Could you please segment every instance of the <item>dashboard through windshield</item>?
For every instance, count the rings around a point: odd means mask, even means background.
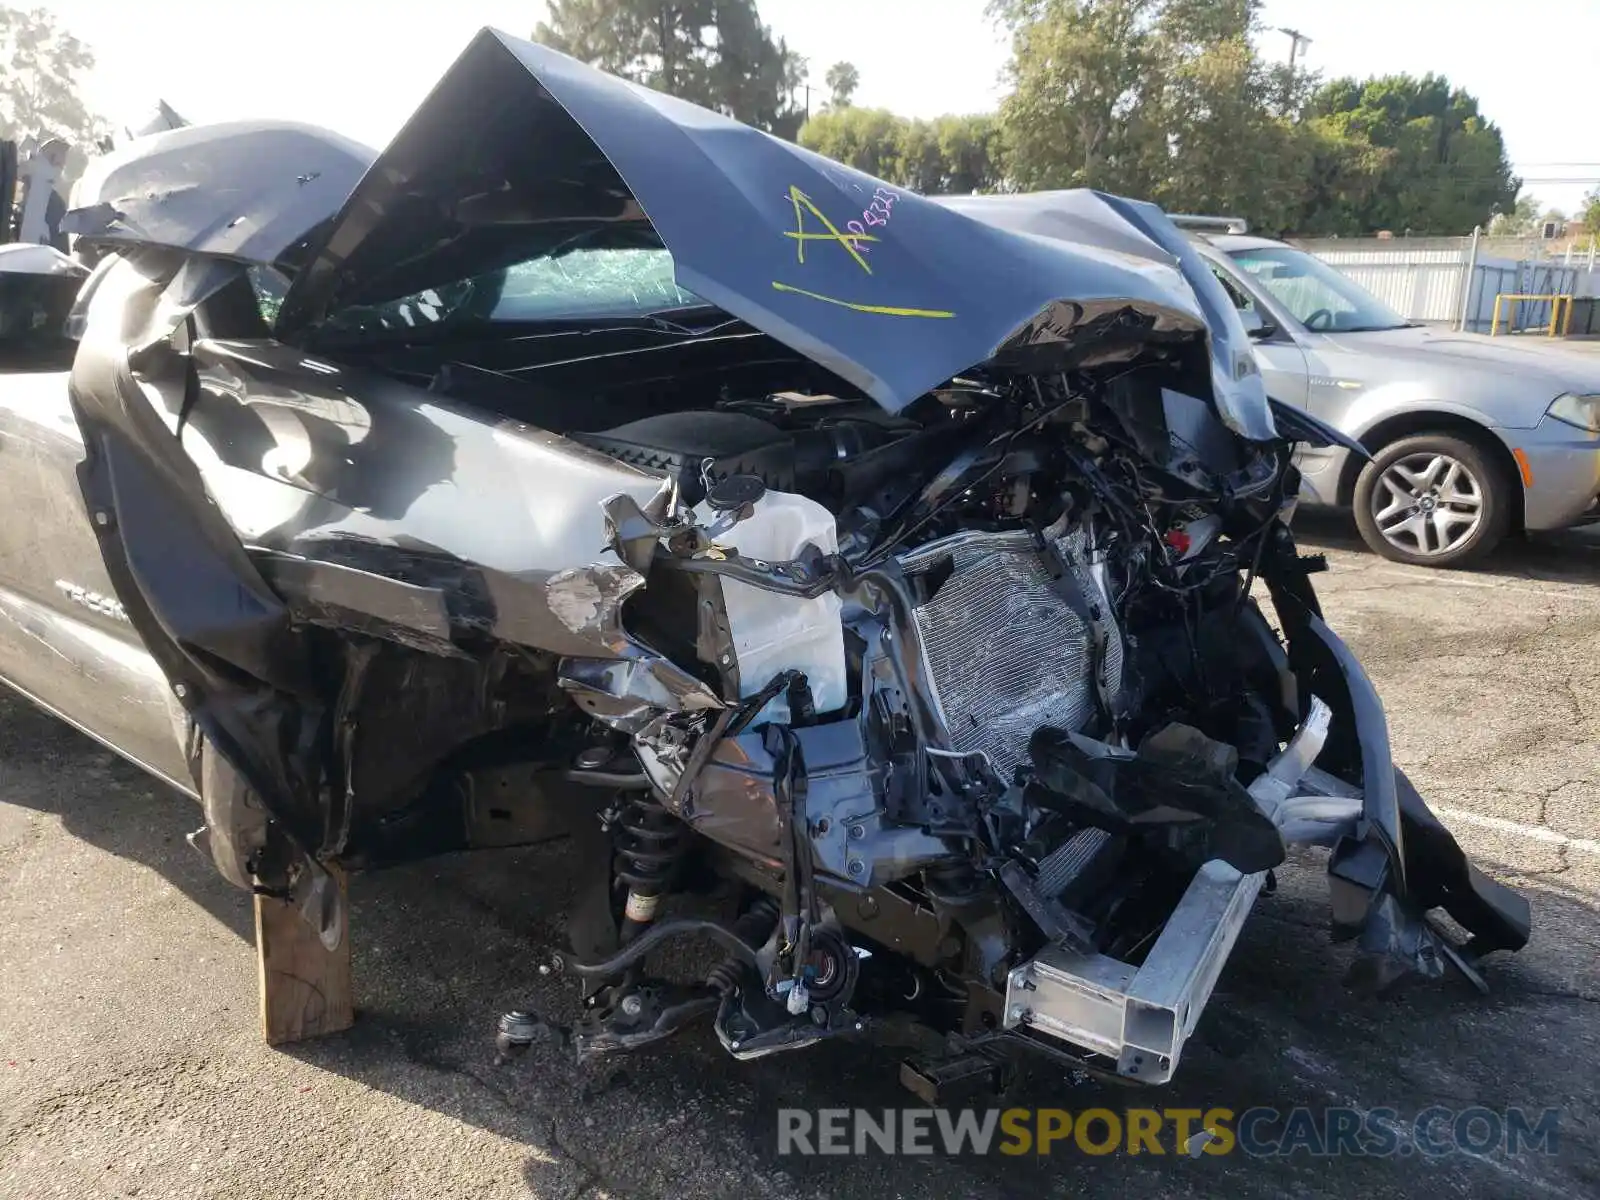
[[[1402,328],[1409,323],[1340,271],[1307,252],[1285,246],[1244,249],[1230,252],[1231,260],[1306,328],[1318,332],[1357,332]]]

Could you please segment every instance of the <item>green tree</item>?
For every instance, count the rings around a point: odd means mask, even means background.
[[[1540,206],[1538,198],[1530,193],[1521,193],[1509,209],[1496,213],[1488,224],[1487,232],[1493,236],[1525,236],[1533,233],[1539,224]]]
[[[997,121],[990,115],[946,116],[930,121],[901,117],[882,109],[850,107],[829,109],[813,117],[800,131],[799,142],[805,147],[903,187],[926,194],[962,194],[997,190],[1003,182],[1001,143]]]
[[[806,148],[890,182],[904,182],[897,177],[906,120],[883,109],[851,107],[821,111],[808,120],[799,132],[799,143]]]
[[[1279,232],[1293,228],[1300,213],[1313,144],[1279,108],[1285,95],[1285,78],[1262,61],[1251,42],[1259,7],[1257,0],[1169,0],[1152,12],[1148,43],[1159,66],[1144,82],[1142,145],[1151,198],[1171,210],[1247,216],[1257,228]]]
[[[1004,148],[998,119],[990,114],[941,116],[932,122],[933,133],[937,142],[941,165],[941,193],[955,195],[998,191],[1006,186]]]
[[[538,41],[609,72],[712,109],[781,136],[793,137],[803,119],[792,98],[806,76],[806,62],[762,23],[754,0],[551,0],[549,21],[540,22],[533,34]]]
[[[841,61],[830,67],[825,76],[825,82],[830,94],[828,106],[833,109],[849,107],[853,96],[859,85],[859,71],[851,62]]]
[[[1246,217],[1264,231],[1356,234],[1386,228],[1422,233],[1462,234],[1513,203],[1517,189],[1498,129],[1481,115],[1476,99],[1437,76],[1321,81],[1263,61],[1253,45],[1260,28],[1261,0],[992,0],[989,11],[1012,33],[1011,92],[999,111],[1011,174],[1021,188],[1089,186],[1150,198],[1172,210],[1216,212]]]
[[[1295,119],[1309,84],[1261,61],[1251,39],[1258,26],[1260,0],[998,0],[990,9],[1012,32],[1013,54],[1009,70],[1015,89],[1000,107],[1011,172],[1023,188],[1090,186],[1149,198],[1170,209],[1244,215],[1259,227],[1279,231],[1291,228],[1299,214],[1318,142]]]
[[[1374,232],[1365,215],[1370,210],[1393,153],[1345,136],[1330,118],[1307,117],[1295,127],[1299,150],[1306,156],[1297,211],[1283,231],[1313,235],[1358,236]]]
[[[1419,78],[1400,74],[1360,82],[1342,78],[1323,86],[1311,100],[1309,114],[1331,135],[1373,152],[1381,163],[1378,178],[1358,210],[1346,213],[1312,212],[1307,216],[1315,224],[1355,224],[1364,230],[1389,229],[1417,234],[1460,235],[1489,220],[1492,213],[1512,210],[1520,184],[1511,169],[1500,130],[1482,116],[1476,98],[1432,74]]]
[[[1079,186],[1091,186],[1148,196],[1153,182],[1150,172],[1155,141],[1150,120],[1150,80],[1161,72],[1151,24],[1161,0],[997,0],[989,9],[1011,30],[1013,54],[1007,71],[1014,90],[1002,103],[1000,113],[1016,182],[1024,190]]]
[[[88,149],[104,133],[104,125],[88,108],[81,96],[81,78],[95,66],[91,48],[61,27],[51,13],[43,9],[24,10],[0,5],[0,137],[19,140],[32,135],[42,141],[58,136],[74,147]]]
[[[1586,233],[1591,237],[1600,232],[1600,184],[1597,184],[1591,191],[1586,194],[1577,213],[1576,219],[1582,222]]]

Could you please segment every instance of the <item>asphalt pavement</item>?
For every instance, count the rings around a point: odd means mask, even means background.
[[[491,1031],[501,1010],[528,1005],[559,1018],[574,1011],[573,985],[538,972],[544,950],[559,941],[572,878],[560,846],[455,857],[355,880],[352,923],[358,1023],[348,1034],[275,1052],[259,1042],[249,904],[185,844],[196,808],[76,733],[7,695],[0,698],[0,1197],[417,1197],[664,1198],[1115,1197],[1550,1197],[1600,1194],[1600,621],[1600,537],[1577,535],[1508,548],[1482,572],[1431,573],[1386,563],[1361,550],[1344,520],[1311,515],[1301,537],[1328,547],[1332,568],[1320,581],[1332,620],[1364,659],[1388,708],[1396,757],[1484,869],[1532,895],[1537,928],[1525,952],[1488,961],[1489,997],[1453,980],[1366,999],[1341,986],[1350,950],[1329,944],[1321,857],[1297,854],[1275,895],[1261,899],[1170,1089],[1136,1092],[1036,1069],[1007,1103],[1083,1110],[1091,1106],[1389,1108],[1408,1115],[1433,1106],[1561,1110],[1556,1153],[1425,1155],[1406,1143],[1386,1158],[1054,1154],[1047,1158],[794,1157],[776,1153],[779,1107],[903,1107],[895,1048],[847,1042],[737,1065],[701,1029],[609,1071],[581,1072],[553,1045],[497,1065]]]

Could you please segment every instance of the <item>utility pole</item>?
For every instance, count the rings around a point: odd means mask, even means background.
[[[1296,30],[1283,27],[1275,27],[1274,31],[1282,33],[1292,38],[1287,72],[1284,82],[1284,92],[1282,105],[1285,116],[1295,117],[1294,109],[1295,83],[1294,76],[1297,59],[1302,48],[1310,45],[1311,39]]]
[[[1291,47],[1288,65],[1290,77],[1292,78],[1298,56],[1301,49],[1310,45],[1312,40],[1296,30],[1283,27],[1276,27],[1274,31],[1282,33],[1291,38]]]

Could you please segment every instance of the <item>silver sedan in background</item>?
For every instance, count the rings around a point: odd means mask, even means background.
[[[1342,448],[1303,451],[1304,500],[1353,508],[1360,532],[1370,548],[1390,559],[1421,565],[1462,566],[1486,556],[1509,532],[1555,530],[1600,520],[1600,359],[1551,347],[1434,328],[1406,321],[1333,266],[1284,243],[1251,235],[1195,235],[1196,244],[1240,310],[1271,396],[1306,410],[1362,442],[1374,457],[1368,464]]]

